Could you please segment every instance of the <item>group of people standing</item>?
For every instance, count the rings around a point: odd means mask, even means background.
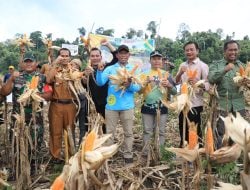
[[[199,59],[199,48],[196,42],[187,42],[183,48],[187,60],[181,64],[176,75],[172,76],[168,69],[174,68],[174,65],[168,63],[166,72],[163,64],[167,59],[157,50],[151,52],[150,57],[151,69],[142,73],[137,69],[136,74],[140,77],[141,83],[135,83],[131,80],[124,81],[125,91],[121,94],[121,90],[117,90],[116,87],[109,78],[110,75],[115,75],[119,69],[124,68],[129,72],[134,68],[133,64],[129,63],[130,51],[127,45],[120,45],[116,50],[107,40],[101,44],[108,47],[113,55],[113,60],[109,63],[103,63],[100,49],[96,48],[92,48],[89,53],[89,62],[91,67],[86,67],[82,79],[82,83],[90,94],[95,105],[96,110],[105,118],[105,124],[103,128],[104,133],[111,133],[114,141],[116,128],[119,121],[123,129],[124,135],[124,160],[126,164],[133,163],[133,129],[135,101],[135,93],[140,93],[143,97],[141,109],[143,130],[143,144],[145,145],[149,143],[157,124],[159,125],[159,139],[160,145],[164,145],[167,121],[168,108],[163,105],[161,99],[167,99],[170,101],[170,95],[177,95],[176,85],[184,82],[188,82],[192,85],[200,80],[204,80],[205,82],[200,91],[195,94],[191,99],[192,105],[192,111],[188,111],[188,119],[198,125],[198,133],[200,138],[202,138],[201,119],[204,103],[203,93],[209,90],[210,85],[216,84],[219,96],[218,99],[218,110],[221,115],[238,112],[244,116],[245,112],[245,104],[243,94],[239,92],[239,88],[234,84],[232,79],[238,71],[240,65],[245,66],[238,60],[238,56],[240,48],[238,42],[233,40],[225,43],[224,48],[224,56],[222,60],[214,62],[208,65]],[[63,157],[61,148],[63,139],[63,129],[70,127],[73,133],[75,130],[75,121],[77,110],[77,106],[81,106],[81,110],[78,116],[79,120],[80,134],[80,143],[85,134],[88,130],[86,126],[87,118],[87,109],[86,111],[87,100],[85,96],[80,97],[81,104],[77,105],[76,96],[70,89],[66,80],[58,77],[58,73],[64,72],[70,62],[73,62],[70,51],[65,48],[61,48],[58,53],[58,57],[56,58],[48,72],[44,75],[37,71],[37,63],[34,57],[30,55],[24,57],[22,71],[18,72],[14,71],[0,90],[0,95],[6,96],[13,92],[13,114],[20,112],[17,100],[20,95],[24,92],[25,84],[34,76],[39,76],[38,95],[50,102],[48,115],[49,119],[50,140],[49,145],[50,152],[56,162],[61,162]],[[217,142],[216,147],[220,148],[222,144],[221,140],[224,134],[224,125],[220,118],[217,124]],[[36,113],[36,124],[40,126],[35,128],[40,132],[41,142],[43,137],[43,121],[41,113]],[[179,115],[180,147],[184,144],[182,140],[183,134],[183,114],[182,111]],[[25,119],[28,124],[30,120],[32,107],[28,104],[25,108]],[[187,70],[196,70],[197,74],[194,78],[188,78],[187,74]],[[75,62],[78,70],[82,69],[79,60]],[[158,123],[157,122],[157,111],[160,111],[160,119]],[[186,126],[186,139],[188,142],[188,126]],[[146,147],[142,155],[147,155],[148,149]],[[163,92],[167,91],[167,95]]]

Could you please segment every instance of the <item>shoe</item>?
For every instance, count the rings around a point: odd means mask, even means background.
[[[133,162],[133,158],[124,158],[125,164],[132,164]]]

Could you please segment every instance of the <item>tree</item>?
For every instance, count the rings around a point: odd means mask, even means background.
[[[109,36],[113,37],[114,35],[114,29],[108,29],[103,31],[103,35]]]
[[[96,29],[95,32],[97,34],[109,36],[113,36],[114,34],[114,29],[109,29],[105,30],[104,27],[100,27]]]
[[[143,32],[144,34],[143,30],[139,30],[136,32],[136,36],[139,38],[142,38],[143,36]]]
[[[96,29],[95,32],[97,34],[103,35],[104,29],[103,27],[100,27]]]
[[[157,31],[157,26],[156,21],[150,21],[148,25],[147,26],[147,31],[150,31],[151,33],[150,37],[151,39],[155,39],[155,38]]]
[[[86,29],[83,27],[79,28],[78,29],[80,36],[85,36],[86,34]]]
[[[41,48],[45,46],[44,45],[42,41],[42,32],[40,31],[34,31],[36,32],[32,32],[30,35],[30,38],[35,45],[35,47],[38,51],[38,49],[43,49]]]
[[[126,38],[131,39],[133,39],[137,34],[136,30],[132,28],[129,28],[126,34]]]
[[[179,26],[177,37],[177,39],[182,41],[183,42],[189,41],[187,40],[191,37],[191,33],[188,31],[190,30],[188,25],[184,23],[181,23]]]

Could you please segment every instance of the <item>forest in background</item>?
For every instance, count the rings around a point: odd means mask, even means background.
[[[137,30],[133,28],[129,28],[122,37],[123,38],[132,39],[136,38],[143,39],[155,39],[156,45],[156,49],[160,50],[163,54],[168,56],[172,62],[176,65],[175,72],[178,68],[179,64],[185,60],[183,49],[183,45],[188,41],[195,41],[199,44],[200,50],[200,58],[209,65],[215,60],[221,59],[223,56],[223,45],[225,41],[229,40],[234,39],[234,33],[230,34],[224,34],[223,29],[219,28],[215,31],[209,30],[208,31],[196,32],[190,33],[189,26],[184,23],[180,24],[176,38],[174,40],[157,34],[158,26],[157,21],[150,21],[146,27],[145,31],[141,30]],[[44,34],[40,31],[35,31],[30,33],[29,37],[35,45],[35,47],[30,48],[39,63],[43,64],[47,62],[47,52],[46,47],[42,41],[45,36],[51,36],[53,40],[53,45],[61,47],[62,44],[72,44],[79,45],[79,54],[80,55],[76,56],[86,63],[88,58],[87,52],[82,43],[80,39],[80,36],[87,36],[85,27],[81,27],[75,30],[79,30],[79,35],[73,42],[67,41],[69,40],[63,38],[59,38],[53,39],[53,34]],[[17,68],[19,60],[19,56],[20,52],[19,47],[12,41],[24,34],[17,33],[14,39],[8,39],[4,42],[0,42],[0,73],[4,74],[8,71],[8,66],[12,65]],[[250,58],[250,43],[249,36],[247,35],[242,38],[238,40],[241,49],[239,58],[242,62],[246,63]],[[91,33],[110,36],[114,36],[115,29],[105,29],[101,26]]]

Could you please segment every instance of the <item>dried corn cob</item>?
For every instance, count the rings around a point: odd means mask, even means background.
[[[198,142],[197,127],[197,125],[193,122],[189,122],[189,135],[188,140],[189,138],[189,143],[188,145],[189,149],[193,149],[197,146]]]
[[[206,135],[205,148],[206,154],[210,155],[213,154],[214,150],[214,143],[213,134],[211,126],[211,124],[208,120],[207,127]]]

